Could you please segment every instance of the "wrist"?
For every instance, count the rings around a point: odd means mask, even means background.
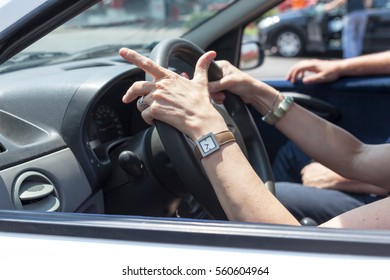
[[[192,126],[190,130],[187,134],[193,141],[195,141],[200,138],[208,134],[208,133],[212,133],[215,134],[228,129],[227,125],[225,121],[221,115],[217,112],[216,114],[211,115],[210,114],[208,118],[201,120]]]
[[[262,85],[261,87],[258,87],[256,93],[252,94],[253,98],[251,103],[250,104],[258,111],[263,115],[269,112],[270,108],[277,106],[283,99],[283,95],[282,97],[277,90],[271,87],[266,85],[266,86]]]
[[[337,78],[344,76],[348,76],[356,70],[352,68],[355,67],[350,63],[351,61],[347,59],[343,59],[345,60],[339,60],[334,70],[335,75],[337,75]]]
[[[235,142],[235,138],[233,134],[230,130],[226,130],[216,133],[209,133],[196,140],[195,143],[194,151],[199,160],[201,160],[206,157],[218,151],[223,146],[230,143]]]
[[[280,94],[277,94],[275,100],[268,111],[264,116],[263,114],[262,120],[270,125],[273,125],[277,123],[280,119],[284,117],[284,116],[290,109],[294,101],[292,97],[288,96],[286,97]],[[275,105],[277,101],[278,102],[279,101],[279,105]],[[280,100],[281,96],[282,100]]]

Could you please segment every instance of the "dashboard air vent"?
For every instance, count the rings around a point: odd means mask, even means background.
[[[18,178],[15,183],[13,191],[13,198],[14,204],[16,209],[21,210],[41,211],[48,212],[52,212],[60,210],[60,202],[59,197],[54,185],[47,177],[40,173],[31,171],[22,174]]]

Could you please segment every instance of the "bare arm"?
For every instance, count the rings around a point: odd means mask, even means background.
[[[341,60],[339,70],[340,76],[354,76],[369,75],[386,74],[390,74],[390,51],[386,51],[384,52],[364,55],[347,59]]]
[[[309,187],[313,187],[323,189],[331,189],[350,192],[371,194],[375,194],[383,197],[389,195],[389,190],[370,184],[365,183],[354,180],[351,180],[341,176],[328,168],[317,162],[312,162],[304,167],[301,171],[302,184]]]
[[[328,12],[329,11],[336,8],[341,5],[347,2],[347,0],[334,0],[328,3],[324,4],[324,11]]]
[[[364,3],[365,8],[368,9],[372,7],[373,5],[373,0],[365,0]]]
[[[390,189],[390,166],[387,162],[390,157],[390,145],[366,145],[349,133],[341,128],[319,117],[296,104],[293,105],[286,115],[276,125],[277,130],[278,129],[301,148],[307,155],[343,176],[347,178],[364,182],[385,188]],[[247,74],[237,70],[227,62],[219,62],[219,64],[224,70],[224,77],[220,81],[211,83],[211,91],[215,92],[227,89],[239,95],[246,103],[250,104],[263,115],[267,113],[277,93],[275,89],[253,78]],[[278,103],[282,98],[280,95]]]
[[[350,228],[367,229],[390,229],[390,220],[388,216],[390,209],[390,197],[389,197],[361,207],[356,208],[348,212],[342,214],[336,217],[319,226],[323,227]]]
[[[390,51],[386,51],[384,52],[364,55],[356,57],[340,60],[321,60],[317,59],[303,60],[295,64],[288,72],[286,78],[294,83],[297,79],[302,78],[304,83],[308,84],[325,83],[334,81],[341,77],[350,76],[376,75],[385,74],[390,74]]]
[[[390,189],[390,179],[388,175],[390,172],[390,166],[387,161],[390,157],[390,144],[376,145],[368,145],[363,143],[346,131],[326,121],[297,105],[293,105],[289,113],[277,123],[276,127],[300,147],[307,154],[317,161],[336,172],[344,177],[363,182]]]

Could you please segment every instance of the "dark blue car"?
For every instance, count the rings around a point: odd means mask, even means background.
[[[341,34],[343,22],[344,9],[340,8],[327,13],[320,12],[322,3],[319,4],[298,10],[292,10],[275,15],[267,17],[261,20],[258,25],[260,29],[260,38],[265,48],[281,56],[288,57],[297,57],[311,52],[324,53],[330,51],[341,51]],[[369,16],[367,29],[364,41],[363,52],[368,53],[386,50],[390,47],[390,1],[386,0],[374,1],[372,9],[366,10]]]

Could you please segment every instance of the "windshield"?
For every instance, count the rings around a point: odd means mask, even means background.
[[[28,67],[38,66],[44,64],[52,64],[57,62],[63,62],[67,59],[72,60],[79,60],[117,53],[118,48],[125,46],[137,49],[151,49],[159,40],[170,38],[179,37],[225,8],[234,1],[230,0],[105,0],[98,3],[58,28],[0,66],[0,72],[6,72]]]

